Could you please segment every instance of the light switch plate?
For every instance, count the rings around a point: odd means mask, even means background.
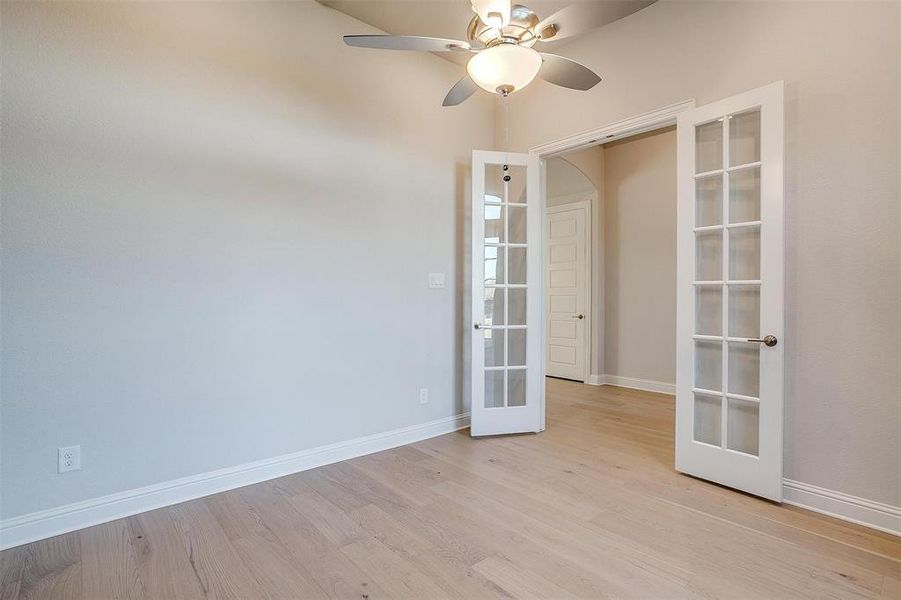
[[[429,288],[434,289],[438,289],[445,288],[445,273],[429,273],[428,280]]]

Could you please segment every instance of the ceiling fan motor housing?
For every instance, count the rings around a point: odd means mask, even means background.
[[[485,25],[477,14],[470,22],[467,31],[469,40],[474,44],[490,47],[503,43],[513,43],[530,47],[538,41],[539,37],[533,29],[539,24],[538,16],[528,7],[518,4],[511,7],[511,14],[509,22],[499,30]]]

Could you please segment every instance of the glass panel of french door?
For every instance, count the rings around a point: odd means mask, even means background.
[[[473,263],[471,431],[474,436],[540,431],[539,331],[540,251],[538,234],[537,160],[527,154],[473,151],[473,218],[472,251]]]
[[[678,470],[776,500],[782,500],[782,305],[783,273],[782,206],[783,132],[782,83],[778,83],[683,113],[678,120],[679,197],[678,250],[678,338],[676,464]]]

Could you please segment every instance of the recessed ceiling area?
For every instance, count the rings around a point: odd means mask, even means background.
[[[465,40],[467,27],[474,14],[469,0],[318,0],[321,4],[335,9],[390,34],[428,36]],[[612,2],[568,0],[533,0],[520,2],[533,10],[542,19],[574,3],[583,4],[587,10],[597,14],[608,13],[607,21],[612,21],[636,12],[651,3],[646,1],[618,1]],[[465,64],[470,55],[453,53],[442,53],[436,55],[459,64]],[[542,43],[542,51],[553,52],[575,38],[547,42]],[[365,32],[348,31],[349,34]]]

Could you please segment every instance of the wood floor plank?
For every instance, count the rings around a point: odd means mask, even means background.
[[[342,510],[323,496],[308,486],[302,485],[292,486],[293,493],[288,497],[288,501],[292,503],[299,512],[308,516],[327,539],[337,547],[356,542],[367,536],[363,530],[350,513]]]
[[[390,515],[394,521],[398,523],[409,536],[417,536],[426,540],[434,548],[438,549],[441,554],[457,564],[464,565],[468,568],[490,555],[491,551],[484,543],[484,537],[477,531],[457,529],[448,523],[443,514],[431,506],[427,507],[410,507],[406,508],[388,507],[379,507]]]
[[[511,591],[515,597],[525,600],[533,600],[552,598],[562,600],[578,598],[553,584],[536,572],[522,569],[506,558],[493,556],[485,559],[475,566],[475,570],[483,574],[490,580]]]
[[[443,589],[417,569],[416,566],[388,548],[374,538],[367,538],[342,547],[341,552],[349,558],[387,593],[388,597],[395,598],[416,600],[424,598],[437,599],[450,597]]]
[[[174,524],[164,508],[140,514],[126,519],[137,562],[138,575],[147,598],[168,598],[179,600],[203,597],[205,592],[191,564]]]
[[[25,564],[26,557],[29,551],[29,546],[23,546],[10,549],[0,553],[0,600],[14,600],[19,597],[20,586]]]
[[[456,561],[454,557],[442,553],[440,548],[413,556],[411,560],[419,569],[447,592],[451,597],[463,599],[510,600],[514,598],[512,594],[496,583],[488,579],[470,567]]]
[[[350,465],[363,472],[376,472],[380,474],[380,482],[385,485],[408,502],[415,505],[426,505],[430,500],[429,486],[441,480],[440,476],[429,470],[421,467],[418,463],[422,458],[414,462],[409,461],[399,454],[390,451],[361,457],[348,462]],[[422,457],[427,458],[427,454],[420,452]]]
[[[419,528],[406,528],[391,516],[376,505],[370,504],[353,511],[352,517],[360,529],[366,532],[371,537],[377,540],[393,551],[407,558],[411,558],[419,554],[433,550],[437,547],[419,532]]]
[[[438,441],[428,450],[436,457],[443,458],[447,462],[453,464],[466,464],[466,468],[472,473],[506,487],[519,490],[524,495],[537,500],[551,502],[577,519],[589,519],[598,511],[597,507],[561,492],[551,487],[543,486],[537,488],[527,474],[533,470],[527,469],[516,469],[494,457],[500,444],[496,439],[476,440],[480,451],[479,456],[474,457],[469,448],[460,448],[458,441]],[[529,485],[522,485],[527,480]]]
[[[782,506],[677,473],[673,467],[673,397],[627,389],[548,380],[548,429],[541,434],[474,439],[462,431],[170,507],[0,552],[0,598],[146,599],[241,598],[373,600],[385,598],[609,598],[840,599],[901,598],[901,538],[793,507]]]
[[[334,504],[346,512],[371,504],[370,500],[355,491],[352,487],[335,480],[325,468],[320,468],[298,474],[297,477],[304,483]]]
[[[145,598],[144,588],[139,576],[138,565],[127,521],[119,520],[85,529],[79,532],[81,541],[83,598],[136,600]]]
[[[543,573],[546,578],[560,587],[583,597],[668,597],[677,592],[689,578],[690,574],[625,545],[616,545],[586,529],[583,522],[575,522],[550,506],[541,507],[529,502],[519,502],[515,496],[484,492],[473,486],[467,488],[448,481],[435,489],[466,506],[479,517],[477,527],[488,532],[495,541],[497,553],[525,568]],[[491,521],[502,513],[506,530],[491,527]],[[446,513],[454,517],[455,511],[446,507]],[[596,567],[601,564],[605,565],[604,570]]]
[[[462,548],[452,542],[448,543],[446,534],[438,533],[431,529],[412,525],[410,520],[399,521],[375,505],[368,505],[353,512],[359,525],[386,547],[412,563],[452,597],[463,598],[511,598],[510,594],[474,571],[471,566],[474,561],[471,548]],[[484,554],[476,554],[475,562],[483,558]],[[438,543],[428,541],[431,535]]]
[[[166,509],[175,526],[194,571],[205,593],[209,596],[222,599],[269,598],[268,590],[259,584],[231,544],[225,532],[219,525],[204,500],[202,499],[176,505]]]
[[[29,545],[21,578],[19,593],[19,599],[55,599],[64,600],[82,598],[81,546],[79,532],[73,532],[36,542]]]
[[[266,482],[242,488],[241,492],[260,514],[269,530],[273,532],[279,541],[290,552],[290,560],[301,564],[328,597],[343,600],[360,600],[363,596],[388,597],[367,575],[340,551],[305,514],[300,512],[290,500],[291,493],[290,488],[280,487],[277,482]],[[342,497],[347,497],[342,487]]]
[[[300,561],[294,559],[291,553],[277,540],[267,537],[252,535],[236,539],[233,543],[238,553],[250,571],[270,598],[277,599],[306,598],[312,599],[327,598],[328,594],[315,582],[315,578]]]
[[[254,506],[247,502],[240,489],[209,496],[203,499],[212,514],[231,542],[250,537],[268,537],[272,535]]]
[[[882,598],[892,598],[896,600],[901,597],[901,571],[895,576],[886,575],[884,578],[882,593]]]

